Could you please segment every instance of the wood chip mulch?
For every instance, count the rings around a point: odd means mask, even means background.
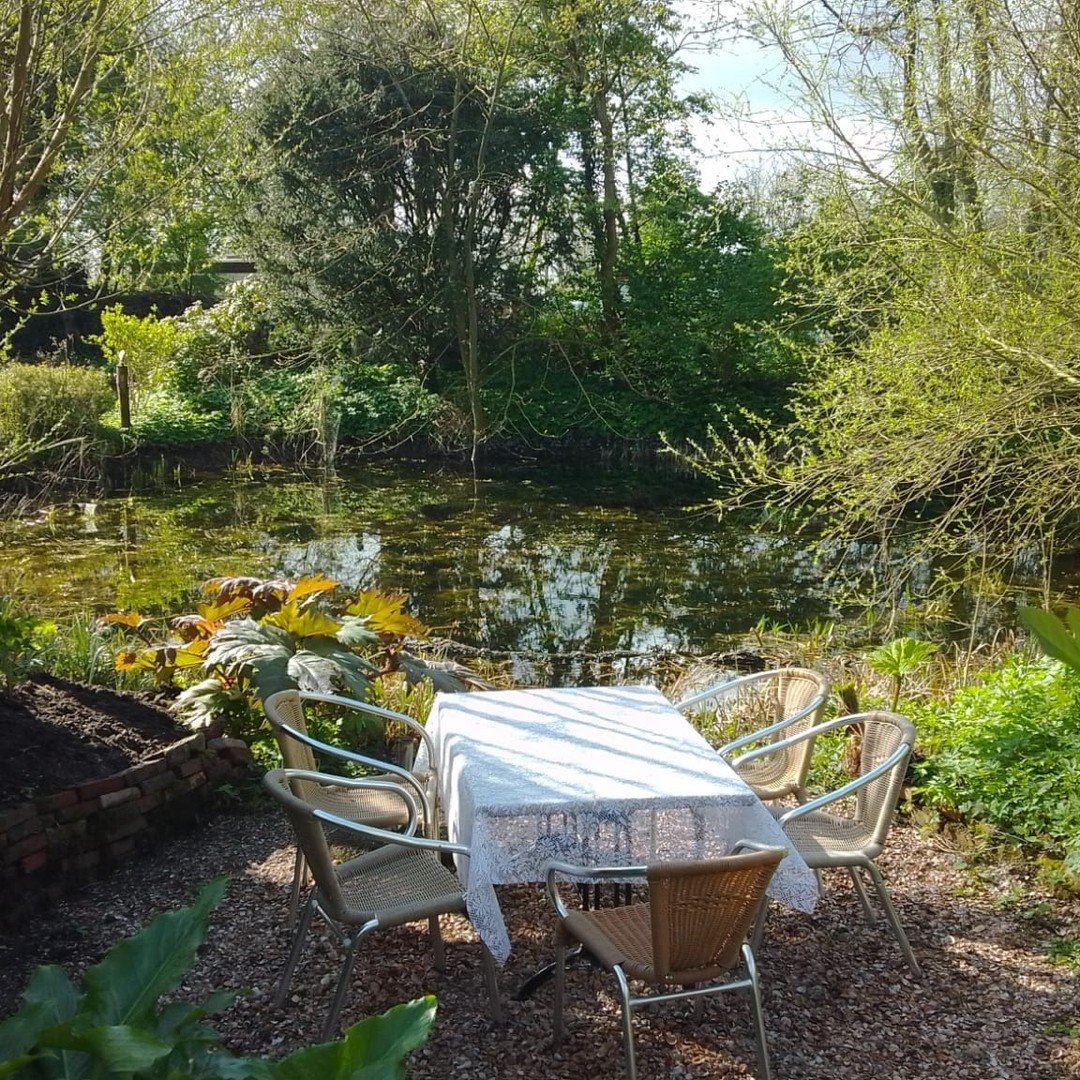
[[[1080,903],[1055,900],[1022,880],[1023,867],[974,874],[939,840],[903,824],[895,829],[882,865],[925,974],[921,982],[912,979],[886,926],[866,927],[853,891],[842,874],[826,875],[826,894],[813,917],[774,907],[759,961],[765,988],[766,1022],[777,1080],[1040,1080],[1080,1076],[1080,978],[1047,958],[1048,945],[1059,936],[1080,936]],[[277,1055],[317,1037],[336,975],[338,954],[331,938],[316,933],[300,963],[287,1009],[278,1011],[270,1001],[290,937],[284,922],[294,855],[283,820],[273,808],[258,805],[218,817],[67,900],[0,943],[0,1015],[13,1008],[29,970],[38,963],[57,963],[78,972],[118,938],[136,932],[156,911],[186,903],[199,883],[222,872],[232,879],[227,896],[215,916],[209,940],[182,992],[195,997],[217,987],[248,987],[248,994],[216,1020],[227,1044],[237,1050]],[[501,976],[508,1022],[499,1029],[488,1020],[477,941],[463,917],[443,920],[449,968],[441,976],[433,968],[424,926],[407,927],[376,934],[361,948],[344,1022],[432,991],[439,996],[439,1012],[431,1039],[412,1059],[415,1080],[604,1079],[624,1076],[618,1011],[611,977],[595,969],[575,968],[568,976],[567,1039],[556,1052],[549,1047],[551,984],[524,1003],[510,999],[514,989],[550,956],[551,914],[538,886],[515,886],[501,890],[515,950]],[[639,1075],[648,1078],[728,1078],[754,1076],[754,1050],[746,1000],[731,994],[707,1000],[702,1018],[678,1003],[636,1013]]]

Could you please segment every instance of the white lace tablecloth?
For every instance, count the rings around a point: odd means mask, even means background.
[[[510,955],[510,941],[494,888],[498,884],[543,881],[545,865],[554,858],[587,865],[634,865],[666,859],[715,857],[727,854],[740,839],[790,847],[781,829],[766,807],[662,694],[651,686],[606,688],[540,689],[436,695],[427,725],[436,749],[442,811],[452,841],[471,847],[471,857],[457,860],[470,919],[500,964]],[[800,910],[813,911],[818,895],[816,878],[794,851],[781,862],[769,890],[771,896]],[[416,769],[428,767],[423,748]]]

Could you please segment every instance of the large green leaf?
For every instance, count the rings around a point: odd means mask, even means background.
[[[1020,619],[1025,626],[1035,637],[1046,654],[1076,669],[1080,669],[1080,615],[1074,615],[1078,608],[1070,608],[1067,616],[1071,630],[1056,616],[1048,611],[1033,607],[1021,607],[1018,612]]]
[[[288,673],[295,681],[301,690],[320,693],[327,693],[333,688],[338,669],[333,660],[316,652],[302,647],[291,657],[287,666]]]
[[[0,1061],[5,1061],[32,1048],[43,1030],[69,1020],[77,1013],[82,995],[62,969],[55,965],[39,966],[32,975],[22,995],[22,1007],[0,1024]]]
[[[240,666],[241,671],[254,687],[260,699],[264,701],[273,694],[283,690],[297,689],[297,681],[290,671],[293,654],[284,651],[279,655],[263,657]]]
[[[205,938],[209,916],[225,892],[225,878],[218,878],[204,886],[194,904],[188,908],[159,914],[140,932],[114,946],[101,962],[88,969],[83,980],[87,990],[85,1009],[91,1023],[98,1025],[138,1024],[148,1027],[153,1025],[158,997],[176,987],[192,964],[199,946]]]
[[[902,677],[913,673],[936,652],[937,647],[935,643],[908,637],[902,637],[882,646],[870,653],[867,659],[871,666],[881,674],[897,677]]]
[[[435,1017],[436,1003],[433,995],[394,1007],[380,1015],[367,1018],[349,1028],[340,1041],[302,1049],[273,1064],[273,1080],[311,1080],[314,1076],[321,1080],[404,1080],[406,1056],[425,1042]]]
[[[261,625],[270,625],[283,629],[295,638],[300,639],[316,636],[333,636],[341,629],[342,624],[314,608],[300,606],[298,602],[288,602],[277,611],[264,617]]]
[[[341,621],[341,627],[336,635],[337,640],[343,644],[353,647],[378,644],[380,640],[379,636],[370,625],[367,617],[351,615],[345,615]]]
[[[452,661],[426,661],[403,650],[397,656],[398,666],[405,673],[407,681],[413,685],[429,680],[437,690],[444,692],[460,692],[472,689],[488,690],[493,689],[491,684],[464,666]]]
[[[156,1062],[170,1053],[173,1044],[162,1040],[142,1027],[123,1025],[103,1025],[73,1031],[69,1025],[62,1025],[44,1032],[40,1041],[42,1046],[87,1053],[94,1059],[94,1074],[112,1076],[139,1072],[148,1069]]]
[[[364,698],[370,685],[369,675],[378,674],[378,668],[369,661],[353,652],[332,638],[310,638],[304,643],[307,650],[325,658],[333,663],[336,669],[332,682],[347,689],[357,697]]]
[[[205,655],[206,664],[216,664],[228,669],[238,665],[279,656],[287,657],[292,654],[294,646],[292,637],[286,631],[274,626],[246,618],[236,620],[228,624],[214,635]]]

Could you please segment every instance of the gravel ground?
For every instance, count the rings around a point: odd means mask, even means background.
[[[940,842],[902,824],[895,829],[882,865],[926,975],[913,981],[888,931],[863,925],[855,895],[841,875],[826,876],[826,895],[814,917],[774,908],[759,959],[765,986],[766,1022],[777,1080],[1043,1080],[1080,1076],[1080,1049],[1067,1032],[1080,1026],[1080,979],[1045,957],[1054,935],[1080,935],[1080,904],[1055,901],[1021,883],[1022,867],[975,879]],[[118,938],[134,932],[158,910],[187,902],[197,884],[218,873],[230,875],[230,889],[213,922],[210,939],[183,991],[196,996],[218,986],[250,988],[251,993],[218,1019],[218,1028],[233,1049],[277,1054],[307,1041],[319,1029],[337,967],[332,941],[315,936],[298,970],[290,1006],[281,1012],[269,1002],[289,938],[283,925],[293,856],[282,818],[269,807],[227,813],[70,899],[0,945],[0,1013],[11,1010],[31,966],[50,961],[78,971]],[[439,994],[439,1014],[429,1044],[414,1056],[412,1075],[417,1080],[512,1078],[615,1078],[623,1076],[619,1021],[611,977],[590,969],[574,969],[568,978],[568,1037],[557,1054],[549,1050],[550,984],[527,1003],[506,1000],[507,1024],[496,1029],[487,1018],[478,944],[464,918],[444,919],[449,968],[444,976],[432,970],[424,929],[410,926],[376,935],[361,951],[345,1021],[431,991]],[[700,1023],[689,1006],[669,1005],[636,1014],[639,1073],[643,1078],[728,1078],[753,1076],[754,1053],[746,1000],[730,995],[708,1000]],[[515,886],[501,891],[515,950],[501,977],[505,997],[550,954],[551,914],[537,887]]]

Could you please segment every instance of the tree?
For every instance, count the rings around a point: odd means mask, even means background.
[[[992,0],[795,6],[782,0],[753,6],[758,32],[782,51],[809,113],[831,142],[831,152],[815,154],[822,171],[817,213],[790,236],[789,282],[799,315],[819,327],[819,355],[794,405],[795,421],[788,428],[764,425],[760,438],[714,446],[712,471],[742,479],[733,502],[767,504],[801,523],[824,517],[835,537],[917,535],[917,546],[964,554],[980,543],[1007,560],[1025,549],[1080,543],[1074,430],[1080,417],[1080,308],[1076,272],[1080,251],[1080,206],[1076,185],[1080,22],[1074,0],[1027,0],[1015,6]],[[861,136],[849,120],[861,117]]]
[[[538,5],[526,56],[537,78],[550,87],[551,97],[562,102],[569,139],[563,150],[578,166],[577,197],[582,239],[589,248],[600,300],[602,341],[609,347],[619,344],[622,299],[619,287],[621,243],[637,234],[635,202],[641,181],[657,158],[689,143],[685,128],[686,118],[705,107],[702,99],[677,93],[678,78],[688,67],[675,57],[692,34],[670,3],[654,0],[546,0]]]
[[[561,188],[557,141],[528,89],[508,73],[510,42],[489,51],[495,67],[479,63],[471,51],[470,7],[452,16],[398,21],[364,38],[336,23],[324,25],[310,44],[284,57],[256,100],[251,117],[252,142],[263,166],[250,187],[249,234],[282,307],[298,324],[313,324],[336,344],[373,361],[394,361],[440,383],[456,370],[464,371],[475,448],[487,433],[482,403],[482,358],[507,340],[534,281],[532,265],[554,241],[549,209]]]
[[[663,404],[668,433],[700,433],[708,421],[733,400],[745,405],[748,387],[758,384],[774,398],[783,398],[782,386],[795,373],[789,369],[794,353],[775,350],[756,328],[776,318],[780,280],[775,254],[760,223],[743,208],[735,192],[704,194],[691,173],[672,160],[661,160],[637,192],[634,234],[624,246],[623,267],[625,298],[622,327],[626,348],[612,362],[619,375],[645,399]]]

